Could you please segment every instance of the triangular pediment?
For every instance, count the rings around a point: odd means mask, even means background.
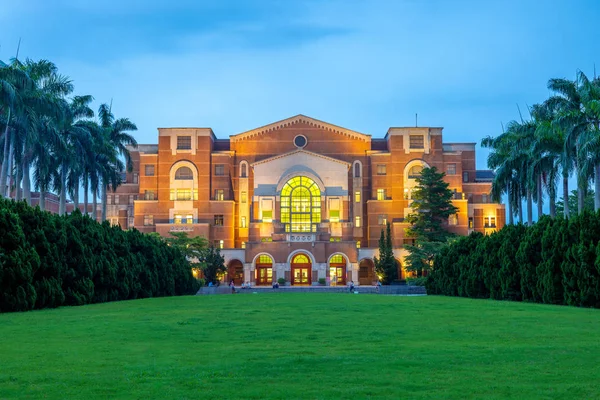
[[[312,126],[333,132],[355,139],[365,141],[370,141],[371,135],[366,134],[354,131],[322,121],[300,114],[295,116],[279,121],[245,132],[230,136],[230,140],[233,142],[238,141],[257,136],[262,135],[280,128],[291,126],[295,124],[304,123],[308,124]]]
[[[290,152],[260,160],[250,164],[253,167],[257,165],[273,162],[274,161],[292,157],[296,157],[299,155],[303,155],[333,162],[344,165],[349,168],[350,164],[347,162],[337,159],[320,154],[301,149]]]

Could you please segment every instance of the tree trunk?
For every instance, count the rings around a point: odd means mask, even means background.
[[[508,209],[509,223],[510,225],[514,225],[514,219],[512,209],[510,191],[510,185],[507,181],[506,188],[506,190],[508,198],[507,203]]]
[[[542,175],[538,173],[537,182],[537,202],[538,222],[539,220],[543,214],[543,203],[542,182]]]
[[[551,180],[549,188],[548,190],[549,200],[549,212],[551,217],[555,219],[556,213],[556,185],[554,184],[555,180]]]
[[[595,188],[594,201],[595,210],[596,212],[600,210],[600,163],[597,163],[594,167],[595,176],[594,181]]]
[[[42,190],[40,190],[39,197],[39,206],[42,211],[45,211],[45,202],[46,192]]]
[[[2,168],[0,171],[0,197],[7,197],[6,194],[7,181],[8,169],[9,149],[10,145],[9,126],[11,114],[11,110],[9,107],[8,114],[7,123],[5,128],[4,137],[4,146],[3,155]]]
[[[61,186],[59,196],[59,215],[65,215],[66,211],[66,192],[67,168],[66,161],[61,164],[60,176]]]
[[[569,177],[567,176],[563,176],[563,190],[564,216],[565,218],[569,218],[570,212],[569,207],[569,203],[568,199],[569,195],[569,186],[568,181]]]
[[[522,198],[519,197],[518,207],[519,221],[520,223],[524,223],[523,211],[523,207]]]
[[[89,190],[89,182],[87,174],[84,173],[83,181],[84,197],[84,215],[89,215],[88,206],[89,200],[88,202]]]
[[[101,216],[101,222],[102,222],[106,221],[107,215],[107,195],[108,185],[105,183],[103,183],[103,186],[101,204],[102,209]]]
[[[74,207],[73,210],[78,209],[79,209],[79,180],[78,178],[78,182],[72,194],[73,198]]]
[[[11,196],[11,185],[14,181],[12,172],[13,168],[14,160],[14,132],[11,132],[11,144],[9,148],[9,153],[7,173],[7,185],[6,190],[7,192],[6,197],[10,198]]]
[[[21,184],[23,176],[22,163],[18,163],[16,166],[16,170],[15,189],[15,198],[18,202],[22,200],[22,195]]]
[[[30,171],[29,160],[28,160],[26,155],[23,159],[23,196],[28,205],[31,205],[31,192]]]
[[[526,194],[527,202],[527,222],[528,226],[532,226],[533,221],[532,220],[532,214],[533,202],[532,193],[530,188],[527,188]]]
[[[97,190],[93,190],[92,196],[93,202],[93,206],[92,215],[91,215],[94,221],[97,221]]]

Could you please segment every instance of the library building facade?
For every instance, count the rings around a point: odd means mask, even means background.
[[[502,227],[506,221],[504,205],[491,202],[490,195],[492,172],[476,170],[475,143],[443,143],[442,128],[426,127],[390,128],[384,137],[378,138],[301,115],[231,136],[227,139],[217,138],[210,128],[158,128],[158,144],[140,145],[131,151],[135,169],[125,177],[125,183],[107,197],[107,218],[114,224],[167,236],[172,232],[186,232],[191,236],[201,235],[221,249],[228,271],[226,280],[233,279],[236,284],[268,285],[282,277],[292,285],[315,285],[323,278],[330,284],[342,285],[352,281],[357,285],[373,285],[377,280],[373,260],[378,254],[378,242],[382,229],[390,222],[400,277],[407,277],[402,263],[406,253],[403,245],[413,243],[413,239],[406,236],[406,217],[411,211],[411,196],[421,169],[434,166],[446,174],[445,178],[454,194],[453,202],[459,211],[448,220],[448,230],[461,235],[476,231],[487,233]]]

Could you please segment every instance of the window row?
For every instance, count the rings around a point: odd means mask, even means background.
[[[119,195],[117,194],[113,195],[107,194],[107,205],[110,205],[115,204],[113,205],[126,204],[133,205],[134,201],[138,199],[138,195]],[[124,198],[128,199],[128,203],[121,203],[121,200]]]
[[[190,190],[192,189],[171,189],[170,192],[170,200],[173,201],[185,201],[198,200],[198,190],[196,189]]]

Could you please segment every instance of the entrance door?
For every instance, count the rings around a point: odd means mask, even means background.
[[[256,262],[256,286],[265,285],[271,285],[273,280],[272,269],[273,261],[270,256],[264,254],[259,256]]]
[[[260,286],[261,285],[270,285],[272,282],[272,268],[269,266],[257,266],[257,276],[256,285]]]
[[[292,285],[310,285],[312,281],[311,279],[312,265],[309,258],[303,254],[297,254],[292,260],[291,268],[292,270]]]
[[[330,281],[332,286],[339,285],[346,285],[346,261],[345,257],[340,254],[335,254],[337,255],[332,256],[329,262],[330,268]]]
[[[229,265],[228,270],[228,279],[227,283],[233,279],[236,286],[240,286],[244,281],[244,277],[243,264],[238,260],[232,260]]]
[[[372,285],[375,281],[376,277],[374,271],[374,265],[372,260],[368,259],[365,259],[360,262],[359,267],[359,281],[360,285]]]

